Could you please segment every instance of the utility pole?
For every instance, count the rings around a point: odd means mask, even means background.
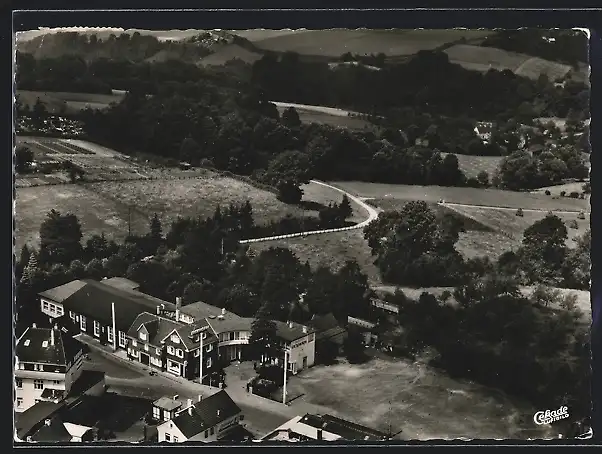
[[[131,206],[128,206],[128,236],[131,236]]]
[[[283,392],[283,404],[286,404],[286,396],[287,376],[288,356],[288,349],[285,348],[284,353],[284,368],[283,366],[284,371]]]
[[[203,336],[204,332],[200,332],[200,349],[199,356],[200,360],[199,365],[199,382],[202,386],[203,370]]]

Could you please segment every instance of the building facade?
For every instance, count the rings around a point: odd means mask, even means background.
[[[72,385],[82,373],[84,346],[56,327],[52,328],[38,328],[35,324],[23,333],[16,346],[15,382],[15,408],[16,412],[22,412],[40,402],[47,400],[61,400],[70,390]]]

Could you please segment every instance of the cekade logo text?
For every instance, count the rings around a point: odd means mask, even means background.
[[[536,412],[533,419],[535,423],[539,425],[548,424],[559,420],[569,418],[568,409],[566,406],[562,406],[557,410],[549,410]]]

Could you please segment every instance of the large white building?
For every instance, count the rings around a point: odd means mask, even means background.
[[[16,351],[15,376],[15,412],[22,412],[39,402],[46,401],[60,401],[70,390],[72,385],[82,372],[84,346],[70,336],[67,332],[57,328],[38,328],[35,324],[24,332],[17,342]]]

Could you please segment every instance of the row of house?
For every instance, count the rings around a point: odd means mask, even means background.
[[[248,347],[253,319],[244,317],[200,301],[182,307],[181,297],[173,304],[140,292],[138,283],[122,278],[112,278],[99,281],[88,279],[76,280],[40,293],[40,307],[42,312],[51,318],[68,317],[78,329],[79,334],[94,339],[100,343],[111,346],[115,352],[149,367],[189,379],[202,378],[203,383],[211,384],[219,379],[220,364],[235,360],[244,360],[248,355]],[[294,374],[315,364],[315,328],[296,323],[276,321],[277,335],[283,347],[289,351],[287,369]]]

